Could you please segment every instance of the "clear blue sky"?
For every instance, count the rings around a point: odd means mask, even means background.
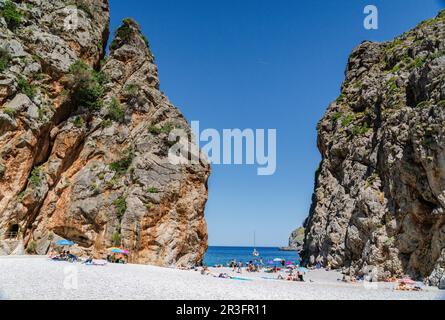
[[[280,246],[286,244],[290,232],[302,223],[309,211],[313,186],[314,173],[321,158],[316,147],[316,125],[330,102],[338,96],[348,56],[351,50],[363,40],[385,41],[410,29],[422,20],[435,16],[445,1],[437,0],[343,0],[339,1],[257,0],[125,0],[111,0],[111,28],[115,29],[124,17],[133,17],[138,21],[149,40],[159,68],[162,89],[189,120],[199,120],[202,127],[221,129],[230,128],[277,128],[277,173],[270,177],[256,176],[256,168],[249,166],[213,166],[209,184],[210,192],[206,212],[210,245],[252,245],[253,231],[256,230],[257,246]],[[375,4],[379,10],[379,31],[368,31],[363,28],[363,8],[368,4]]]

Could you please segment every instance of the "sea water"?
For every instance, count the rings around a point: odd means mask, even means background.
[[[270,247],[257,247],[256,250],[261,254],[257,257],[253,257],[254,247],[234,247],[212,246],[209,247],[204,259],[204,263],[209,266],[220,265],[226,266],[226,263],[231,262],[233,258],[238,262],[242,262],[244,263],[255,260],[263,259],[264,264],[277,258],[299,263],[299,254],[295,251],[282,251],[278,248]]]

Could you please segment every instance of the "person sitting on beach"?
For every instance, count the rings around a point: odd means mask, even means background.
[[[90,256],[84,261],[84,264],[92,264],[93,262],[93,258],[94,257]]]
[[[302,272],[298,271],[297,274],[298,280],[302,282],[306,281],[304,280],[304,276]]]
[[[248,272],[252,272],[252,270],[253,266],[252,261],[249,261],[248,265],[247,263],[247,270]]]
[[[331,262],[329,261],[326,268],[326,271],[331,271],[332,267]]]
[[[209,275],[210,273],[210,272],[207,266],[203,266],[201,272],[202,275]]]
[[[397,285],[394,289],[394,290],[407,291],[422,291],[422,289],[419,285],[413,284],[409,284],[403,281]]]
[[[75,255],[70,253],[70,251],[67,251],[66,257],[67,255],[67,260],[70,262],[77,262],[78,259],[76,255],[75,257]]]
[[[50,251],[48,255],[49,259],[52,259],[53,260],[58,258],[59,256],[57,252],[53,250],[51,251]]]

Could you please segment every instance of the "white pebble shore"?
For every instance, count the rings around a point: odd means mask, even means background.
[[[83,299],[91,300],[97,299],[178,300],[214,299],[223,300],[228,299],[243,300],[276,299],[295,300],[318,299],[353,300],[370,299],[374,300],[427,299],[445,299],[445,292],[428,286],[422,292],[409,292],[393,291],[395,284],[387,283],[377,283],[376,287],[368,288],[362,283],[348,284],[337,280],[342,275],[334,271],[312,271],[307,274],[305,282],[293,282],[262,278],[278,276],[264,273],[250,273],[236,274],[225,268],[218,269],[210,268],[215,275],[224,272],[234,276],[251,279],[251,281],[225,279],[202,275],[196,271],[187,271],[143,265],[125,265],[109,264],[103,267],[52,261],[44,257],[9,257],[0,257],[0,299],[29,300],[42,299],[46,300]],[[70,288],[76,283],[73,279],[77,280],[77,288]]]

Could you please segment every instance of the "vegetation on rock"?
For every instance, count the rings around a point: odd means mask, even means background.
[[[98,72],[80,60],[79,60],[70,67],[70,87],[72,91],[72,95],[78,105],[86,107],[92,111],[101,109],[103,105],[104,85],[108,79],[102,72]]]
[[[0,48],[0,73],[4,71],[5,71],[8,66],[10,60],[10,56],[7,50],[3,48]]]
[[[0,15],[3,16],[7,24],[10,29],[14,29],[18,27],[22,23],[23,17],[23,15],[19,10],[16,5],[16,4],[9,0],[8,0],[3,3],[3,7],[0,2],[1,9],[0,7]]]
[[[19,91],[26,95],[31,99],[33,99],[35,96],[37,92],[36,87],[25,78],[21,76],[20,75],[17,79],[17,84]]]
[[[106,119],[121,123],[124,122],[125,118],[125,109],[123,105],[119,103],[119,101],[114,97],[113,97],[108,107],[108,112],[106,118]]]

